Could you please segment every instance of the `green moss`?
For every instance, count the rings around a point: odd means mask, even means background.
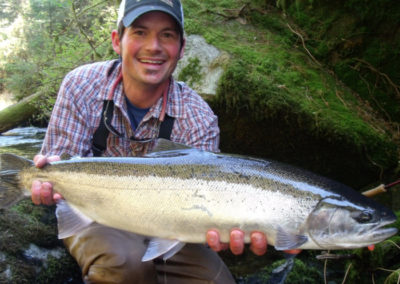
[[[73,282],[73,279],[77,279],[77,280],[81,278],[81,274],[76,262],[70,255],[67,255],[61,259],[50,256],[46,265],[45,269],[41,270],[41,271],[35,278],[35,283],[41,283],[45,284],[46,283],[51,284],[60,283],[69,283]],[[76,281],[76,283],[81,283],[81,281]]]
[[[196,56],[195,58],[191,58],[189,59],[189,63],[182,69],[179,75],[178,80],[186,82],[187,84],[192,86],[200,82],[201,80],[201,70],[200,61]]]
[[[375,109],[377,114],[391,123],[395,122],[394,128],[400,121],[400,110],[397,106],[400,101],[399,93],[400,71],[394,67],[400,63],[400,57],[397,51],[400,45],[400,35],[395,28],[400,22],[400,5],[398,1],[387,0],[383,1],[366,2],[362,0],[354,0],[350,1],[314,1],[314,5],[300,8],[293,3],[296,1],[288,1],[287,12],[295,18],[296,22],[307,36],[307,45],[313,54],[329,67],[335,70],[336,75],[355,91]]]
[[[293,268],[288,275],[285,283],[294,283],[292,284],[303,283],[314,284],[321,283],[322,279],[321,271],[317,268],[306,264],[300,259],[295,259]],[[249,283],[258,283],[263,284],[272,283],[268,281],[270,281],[273,270],[285,263],[286,259],[281,259],[263,268],[256,273],[251,275],[247,275],[240,278],[240,283],[246,284]]]
[[[36,246],[48,249],[63,249],[63,244],[57,237],[57,225],[54,211],[55,207],[41,206],[33,205],[31,200],[27,199],[21,201],[9,210],[0,210],[0,217],[0,250],[5,261],[0,261],[0,272],[9,269],[12,278],[10,283],[79,283],[81,277],[79,268],[76,263],[71,257],[65,249],[64,256],[59,258],[50,257],[49,262],[45,263],[39,260],[26,258],[24,251],[29,248],[30,244],[35,244]],[[0,275],[0,282],[9,283],[10,279],[5,279],[5,275]]]

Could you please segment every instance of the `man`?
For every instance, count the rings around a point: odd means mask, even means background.
[[[165,120],[172,117],[173,121],[168,138],[173,141],[210,151],[218,151],[219,133],[217,118],[206,103],[192,90],[184,84],[176,82],[171,76],[179,59],[183,56],[185,42],[183,28],[183,12],[179,0],[128,0],[121,3],[118,22],[118,30],[112,31],[112,45],[121,60],[102,62],[82,66],[69,73],[63,81],[50,121],[41,153],[34,158],[37,167],[41,167],[49,162],[58,160],[61,154],[92,156],[99,153],[105,156],[123,156],[142,155],[151,149],[151,143],[143,143],[144,140],[150,140],[158,137]],[[208,244],[213,250],[208,249],[203,245],[188,244],[174,256],[165,262],[158,260],[141,263],[141,258],[146,250],[145,237],[95,224],[83,230],[78,234],[64,240],[65,245],[81,267],[85,283],[163,283],[234,283],[233,277],[215,252],[229,246],[219,242],[219,235],[216,229],[205,232]],[[62,197],[53,191],[51,183],[34,181],[32,185],[32,199],[35,204],[51,205]],[[229,247],[234,254],[242,253],[244,246],[244,233],[232,227]],[[265,236],[255,231],[251,236],[253,252],[260,255],[265,253],[267,244]],[[105,150],[94,147],[96,131],[102,123],[107,128],[105,137],[106,145]],[[112,118],[103,118],[102,108],[107,111],[113,109]]]

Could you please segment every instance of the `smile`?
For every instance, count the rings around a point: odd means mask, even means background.
[[[153,60],[145,59],[141,59],[140,62],[142,63],[157,64],[163,64],[164,61],[162,60]]]

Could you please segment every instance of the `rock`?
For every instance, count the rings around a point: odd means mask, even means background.
[[[66,253],[64,248],[59,247],[51,249],[42,248],[32,243],[31,243],[28,249],[26,249],[23,253],[24,257],[29,260],[40,263],[46,268],[48,265],[49,257],[51,256],[57,259],[60,259],[65,256]]]
[[[174,73],[174,77],[181,81],[185,81],[188,85],[201,95],[204,96],[215,95],[219,81],[224,71],[224,67],[229,60],[229,56],[227,52],[220,51],[215,47],[209,44],[207,44],[204,38],[198,35],[189,35],[186,39],[186,43],[184,57],[180,60]]]

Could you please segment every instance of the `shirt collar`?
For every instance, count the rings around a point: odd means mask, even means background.
[[[171,78],[167,100],[166,113],[167,114],[172,117],[179,118],[185,118],[184,112],[182,95],[183,93],[183,88],[180,83]],[[111,63],[109,68],[107,70],[107,84],[105,90],[107,91],[101,95],[101,100],[106,100],[108,96],[112,89],[112,86],[117,79],[119,74],[121,71],[121,62],[118,60],[116,60]],[[121,109],[126,111],[125,96],[123,92],[123,85],[121,81],[115,89],[113,96],[114,105]],[[162,95],[157,101],[150,109],[149,111],[143,119],[145,121],[146,121],[153,117],[158,119],[161,113],[163,100]]]
[[[181,89],[178,82],[171,78],[167,99],[166,114],[172,117],[177,118],[184,118],[183,107],[182,94]],[[161,96],[160,98],[151,108],[148,114],[144,118],[145,121],[153,117],[155,118],[159,118],[161,114],[163,99]]]

